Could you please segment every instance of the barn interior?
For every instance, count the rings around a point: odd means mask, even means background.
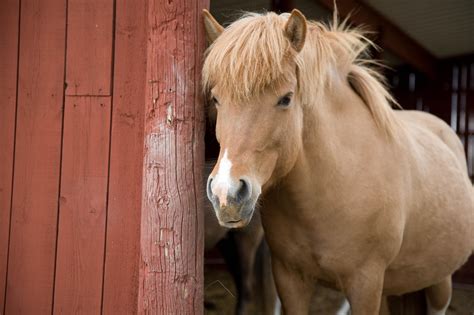
[[[439,1],[424,0],[404,1],[378,0],[341,0],[337,2],[340,18],[347,18],[351,25],[362,26],[370,32],[370,37],[379,48],[372,51],[372,56],[388,67],[381,70],[386,77],[391,92],[404,109],[415,109],[429,112],[443,119],[456,131],[464,146],[470,177],[474,178],[474,2],[467,0]],[[251,1],[223,0],[215,0],[210,3],[211,14],[224,26],[229,24],[244,12],[264,12],[269,11],[288,12],[295,8],[299,9],[307,19],[330,22],[334,5],[333,0],[255,0]],[[234,267],[227,267],[221,251],[232,251],[233,237],[231,232],[218,246],[221,250],[214,249],[207,252],[206,257],[205,285],[206,309],[207,314],[233,314],[237,299],[237,288],[229,272]],[[474,256],[468,263],[453,276],[455,291],[447,314],[474,314]],[[343,306],[343,296],[335,291],[321,287],[312,304],[312,314],[335,314]],[[391,311],[395,314],[424,314],[423,304],[424,296],[421,292],[409,296],[391,298]],[[218,145],[213,138],[212,126],[208,126],[206,142],[206,160],[216,160],[218,152]],[[263,305],[255,305],[253,310],[255,314],[265,313]]]

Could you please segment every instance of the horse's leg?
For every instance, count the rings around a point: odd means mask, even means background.
[[[430,287],[426,288],[425,291],[427,301],[427,305],[428,315],[445,315],[451,299],[452,290],[451,275],[439,283]]]
[[[382,296],[381,305],[379,314],[382,315],[391,315],[388,303],[387,296]]]
[[[274,276],[278,293],[282,304],[283,314],[288,315],[308,315],[311,299],[314,289],[314,284],[311,279],[305,278],[303,274],[294,270],[288,269],[285,264],[276,258],[272,257],[272,264]]]
[[[347,297],[351,306],[351,315],[379,315],[382,297],[384,277],[384,269],[379,267],[372,266],[359,269],[357,273],[349,276],[343,283]]]
[[[260,264],[261,264],[260,277],[262,292],[263,299],[262,303],[263,309],[263,315],[271,315],[280,314],[280,304],[277,295],[274,278],[273,277],[270,251],[266,242],[264,240],[260,248],[261,258]]]
[[[263,228],[250,226],[247,230],[243,230],[235,233],[235,238],[241,272],[239,296],[236,313],[239,315],[244,314],[248,314],[251,303],[252,304],[254,296],[255,278],[255,259],[257,251],[263,239]]]

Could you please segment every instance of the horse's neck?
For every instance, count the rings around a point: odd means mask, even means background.
[[[347,180],[353,180],[354,172],[366,168],[376,150],[382,150],[384,145],[383,134],[377,127],[367,107],[360,98],[347,83],[340,82],[337,86],[333,86],[332,92],[324,97],[325,101],[318,104],[313,104],[306,106],[304,120],[304,145],[297,162],[287,178],[288,193],[315,195],[324,196],[328,194],[328,190],[338,190]]]
[[[322,165],[326,162],[343,161],[347,160],[346,153],[359,151],[371,141],[379,141],[384,137],[384,133],[377,127],[373,118],[367,106],[363,101],[353,90],[348,83],[341,81],[336,81],[330,91],[319,104],[314,104],[307,106],[304,116],[304,135],[305,145],[302,152],[313,161],[313,166]]]

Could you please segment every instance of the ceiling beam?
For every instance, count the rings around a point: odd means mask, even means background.
[[[437,58],[428,51],[412,38],[380,13],[361,0],[337,0],[337,8],[341,18],[346,18],[350,13],[349,21],[355,25],[365,25],[371,29],[379,33],[376,42],[381,47],[390,51],[409,64],[430,78],[436,78],[437,74]],[[332,11],[334,8],[334,0],[316,0],[322,5]]]

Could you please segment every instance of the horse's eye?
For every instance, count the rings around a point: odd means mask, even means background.
[[[290,105],[291,101],[292,93],[289,93],[287,94],[278,100],[277,106],[286,107]]]
[[[212,101],[215,106],[218,106],[219,104],[218,100],[214,97],[212,97]]]

